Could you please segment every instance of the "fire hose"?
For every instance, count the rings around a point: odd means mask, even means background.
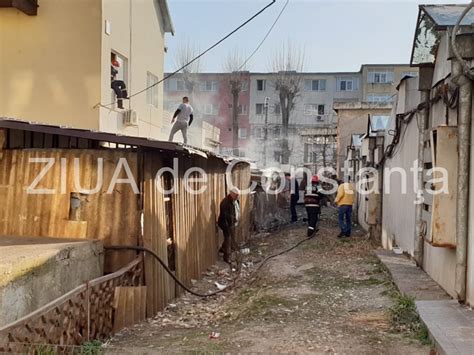
[[[193,295],[203,298],[211,297],[221,293],[230,289],[230,285],[220,290],[212,292],[206,294],[202,294],[194,291],[187,287],[184,283],[180,281],[174,273],[158,255],[152,250],[145,247],[137,246],[108,246],[103,248],[106,250],[123,251],[137,251],[147,253],[157,260],[162,267],[181,288]],[[312,238],[305,238],[293,246],[275,254],[269,256],[264,259],[254,271],[252,274],[252,277],[262,268],[265,263],[274,258],[280,256],[293,250],[297,248],[298,246],[311,239]]]

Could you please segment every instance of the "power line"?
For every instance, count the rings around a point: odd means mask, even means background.
[[[196,61],[216,47],[244,27],[253,20],[265,11],[270,7],[275,4],[276,0],[272,0],[272,2],[263,8],[243,23],[203,52],[187,63],[172,73],[166,76],[161,80],[135,93],[128,96],[128,100],[129,99],[142,93],[147,91],[156,86],[175,75]],[[94,108],[101,107],[107,107],[115,104],[115,101],[106,105],[98,104],[94,106]]]
[[[238,69],[237,71],[239,71],[246,66],[251,59],[258,51],[264,43],[269,36],[279,20],[286,8],[289,3],[290,0],[287,0],[285,4],[275,20],[270,28],[264,37],[253,52],[250,55]]]

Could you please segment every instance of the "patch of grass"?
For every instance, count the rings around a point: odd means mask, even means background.
[[[52,346],[42,345],[40,346],[34,347],[33,353],[35,353],[39,355],[56,355],[57,353]]]
[[[407,332],[417,339],[424,345],[431,345],[431,341],[429,337],[428,329],[422,324],[416,308],[415,301],[413,297],[398,294],[398,297],[396,297],[394,305],[390,309],[390,313],[392,324],[395,330],[399,332]]]
[[[292,308],[295,304],[295,302],[261,290],[253,289],[243,289],[227,311],[228,315],[227,320],[232,321],[238,319],[260,319],[264,316],[275,313],[283,314],[285,312],[278,312],[282,308]]]
[[[78,353],[78,354],[85,355],[97,355],[102,354],[102,342],[98,340],[92,340],[94,341],[87,342],[82,345]]]

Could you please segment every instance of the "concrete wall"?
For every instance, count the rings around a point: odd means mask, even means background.
[[[76,242],[43,238],[15,238],[0,237],[0,327],[10,323],[34,311],[52,301],[85,282],[103,275],[103,250],[102,245],[99,241]]]
[[[343,166],[343,163],[347,156],[347,148],[350,144],[352,134],[362,134],[367,132],[368,115],[380,115],[389,116],[392,108],[391,104],[371,104],[371,105],[359,102],[353,103],[336,104],[335,106],[338,112],[338,123],[337,128],[338,132],[337,137],[338,141],[337,148],[337,167],[338,173]]]
[[[110,57],[112,51],[126,58],[126,82],[129,93],[135,93],[147,87],[147,72],[155,75],[160,81],[163,77],[164,61],[164,31],[160,9],[157,0],[102,0],[101,54],[101,103],[108,104],[115,101],[110,85]],[[158,91],[158,106],[156,107],[147,103],[147,96],[146,92],[124,101],[124,109],[132,109],[137,112],[139,123],[137,127],[124,127],[122,112],[104,108],[100,108],[100,129],[104,131],[160,139],[163,117],[163,84],[156,87]],[[110,25],[110,34],[106,33],[106,20]]]
[[[399,246],[406,252],[413,256],[414,249],[414,245],[416,197],[414,181],[414,177],[410,170],[413,166],[418,154],[418,131],[416,119],[413,119],[408,126],[402,144],[397,147],[396,152],[392,158],[387,160],[384,167],[393,171],[392,175],[384,174],[384,184],[382,230],[382,243],[384,248],[390,249],[394,246]],[[398,96],[396,97],[394,109],[392,113],[388,128],[389,131],[395,129],[395,124],[396,120],[395,115],[407,112],[413,109],[419,103],[420,97],[418,89],[418,79],[410,79],[404,81],[400,87]],[[394,171],[401,168],[406,174],[406,194],[401,194],[402,182],[402,173]],[[394,137],[387,133],[385,134],[385,147],[391,143]]]
[[[139,120],[139,127],[124,127],[123,122],[123,111],[117,111],[114,106],[106,108],[93,108],[98,103],[107,105],[115,101],[110,84],[110,56],[112,50],[128,59],[126,67],[128,91],[134,93],[147,87],[147,72],[154,74],[159,80],[163,78],[164,54],[164,32],[161,10],[156,0],[41,0],[37,16],[30,16],[11,8],[0,8],[0,86],[0,116],[4,116],[73,127],[115,132],[123,134],[158,138],[161,130],[163,103],[163,85],[157,85],[158,103],[157,107],[147,104],[147,92],[125,102],[125,108],[136,110]],[[110,34],[106,34],[106,19],[110,26]]]
[[[29,16],[13,8],[0,8],[0,115],[28,120],[82,128],[98,129],[98,111],[92,108],[100,99],[101,43],[101,2],[97,0],[41,0],[37,16]]]

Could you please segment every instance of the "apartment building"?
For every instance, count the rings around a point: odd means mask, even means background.
[[[188,96],[194,109],[195,113],[194,117],[197,122],[192,125],[200,125],[204,122],[216,127],[220,130],[220,153],[227,155],[233,155],[233,125],[232,121],[233,107],[233,98],[231,93],[230,82],[232,74],[228,73],[202,73],[184,76],[181,72],[166,81],[164,86],[165,94],[165,111],[171,114],[175,111],[181,101],[183,96]],[[239,155],[248,155],[252,153],[246,151],[250,136],[249,109],[250,96],[249,92],[250,74],[246,72],[239,73],[239,79],[241,82],[241,91],[239,95],[238,114],[238,137]],[[169,134],[167,130],[162,135]]]
[[[376,103],[383,102],[392,102],[394,97],[396,94],[396,88],[400,82],[405,77],[418,77],[418,68],[405,64],[366,64],[362,66],[360,71],[362,83],[361,87],[362,91],[362,102]]]
[[[163,94],[161,84],[124,102],[124,110],[117,107],[115,94],[111,87],[111,63],[114,58],[118,64],[116,79],[124,82],[130,95],[162,80],[165,49],[164,40],[165,34],[174,32],[166,0],[80,0],[32,0],[28,1],[3,1],[0,11],[0,116],[86,129],[98,130],[136,136],[160,138],[162,119]]]

